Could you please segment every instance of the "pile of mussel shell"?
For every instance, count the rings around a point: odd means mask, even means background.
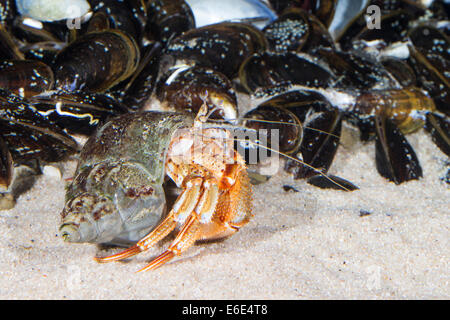
[[[211,120],[225,121],[251,129],[279,129],[279,152],[290,155],[285,168],[297,178],[309,178],[311,182],[322,186],[327,184],[316,177],[328,171],[338,147],[343,119],[361,128],[361,139],[376,141],[376,165],[381,175],[398,184],[422,176],[419,160],[403,135],[423,127],[430,131],[433,140],[446,155],[450,155],[449,120],[449,5],[444,1],[427,1],[427,6],[420,1],[407,0],[333,1],[234,0],[230,1],[136,0],[24,1],[0,0],[0,188],[7,190],[14,176],[14,166],[31,162],[55,162],[75,154],[80,148],[72,135],[91,135],[97,127],[116,115],[144,110],[158,110],[197,113],[206,103]],[[248,97],[252,107],[237,104],[239,95]],[[368,7],[378,8],[378,16],[368,16]],[[346,181],[335,177],[340,187]],[[369,17],[381,27],[369,24]],[[353,189],[349,182],[344,189]]]

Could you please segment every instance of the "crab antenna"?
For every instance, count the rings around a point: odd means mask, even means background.
[[[316,172],[320,175],[324,177],[331,182],[335,184],[341,188],[346,191],[352,191],[347,188],[332,179],[326,174],[324,173],[320,170],[308,164],[301,160],[288,155],[284,153],[269,147],[260,144],[256,142],[251,141],[242,139],[236,139],[236,141],[244,142],[247,143],[251,143],[257,146],[262,148],[276,153],[288,159],[292,160],[301,164],[311,169]]]

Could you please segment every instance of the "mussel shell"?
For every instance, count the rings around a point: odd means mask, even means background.
[[[287,0],[268,0],[272,7],[279,15],[284,13],[287,10],[291,8],[300,8],[306,11],[315,15],[322,23],[328,27],[333,19],[337,4],[338,1],[322,0],[304,1],[306,0],[293,0],[295,1]]]
[[[371,0],[368,5],[377,5],[381,10],[382,14],[390,13],[394,11],[403,10],[407,12],[416,18],[425,14],[426,7],[422,3],[425,1],[397,0],[387,0],[389,1],[382,0]]]
[[[450,116],[450,81],[450,45],[449,38],[443,33],[437,29],[427,26],[420,26],[411,30],[409,34],[410,39],[413,45],[409,47],[410,51],[410,57],[409,62],[412,66],[416,74],[419,86],[426,90],[435,101],[439,109]]]
[[[41,115],[31,106],[24,100],[18,96],[14,95],[7,91],[0,89],[0,134],[3,138],[8,146],[10,152],[15,163],[22,163],[29,160],[39,160],[51,162],[63,160],[67,155],[72,154],[78,150],[78,146],[76,142],[60,128]]]
[[[392,120],[382,115],[375,117],[376,137],[376,142],[375,146],[376,150],[376,158],[375,156],[377,170],[382,176],[397,184],[422,177],[422,169],[413,148]]]
[[[63,92],[52,92],[32,97],[29,101],[32,106],[36,109],[39,114],[45,117],[51,122],[71,133],[90,135],[99,125],[104,123],[110,118],[128,112],[126,107],[107,94],[96,93],[76,92],[67,93]]]
[[[402,10],[398,11],[395,11],[381,17],[380,22],[381,28],[368,28],[367,26],[351,39],[352,42],[359,41],[363,41],[368,42],[373,41],[382,40],[386,46],[395,42],[401,41],[407,38],[408,28],[409,23],[413,20],[414,16],[406,11]]]
[[[166,50],[166,66],[164,71],[173,66],[179,64],[198,65],[204,67],[213,69],[222,73],[232,80],[238,73],[239,68],[245,59],[255,53],[264,51],[267,47],[267,41],[261,31],[250,25],[239,23],[226,22],[207,26],[200,28],[192,29],[171,41]]]
[[[140,57],[140,52],[136,43],[133,38],[118,30],[112,29],[106,31],[89,33],[82,36],[70,44],[58,54],[54,65],[55,81],[56,88],[68,91],[73,91],[81,89],[93,92],[98,92],[105,91],[132,75],[137,68]]]
[[[158,74],[162,51],[163,48],[159,42],[152,42],[141,48],[141,58],[139,65],[134,74],[126,81],[124,81],[124,88],[119,88],[115,87],[114,90],[120,92],[122,102],[127,105],[128,108],[135,110],[142,108],[150,97],[154,89]]]
[[[413,29],[409,32],[409,37],[416,50],[420,51],[435,68],[443,72],[447,72],[446,77],[450,77],[449,72],[450,74],[450,42],[448,37],[439,30],[435,28],[427,26],[420,26]]]
[[[109,0],[92,0],[90,1],[94,14],[93,18],[99,13],[102,21],[103,22],[97,21],[90,23],[90,30],[102,30],[101,26],[96,23],[99,22],[103,24],[107,22],[103,19],[106,17],[110,28],[120,30],[131,36],[138,42],[139,42],[143,34],[144,25],[146,15],[143,0],[129,0],[125,1]],[[95,23],[96,27],[93,27]],[[106,28],[106,25],[102,26]]]
[[[310,52],[317,48],[324,47],[335,49],[335,45],[331,35],[323,24],[313,15],[309,14],[303,10],[295,7],[291,8],[290,7],[282,12],[279,18],[263,29],[264,33],[272,50],[279,52],[292,51]]]
[[[383,88],[384,87],[393,87],[392,81],[387,71],[379,64],[368,57],[360,56],[352,52],[346,52],[331,50],[324,48],[319,48],[314,51],[314,55],[327,64],[332,72],[337,75],[338,79],[334,85],[341,88],[364,89],[371,88],[375,86]]]
[[[0,191],[7,190],[9,186],[11,183],[13,176],[13,164],[12,157],[9,151],[9,149],[7,145],[1,136],[0,137]]]
[[[111,28],[111,23],[109,19],[108,14],[104,11],[98,11],[93,14],[91,18],[90,18],[86,28],[86,32],[88,33],[95,32],[99,32],[105,30],[107,30]]]
[[[10,33],[5,27],[4,25],[0,23],[0,60],[9,59],[17,60],[22,59],[24,59],[24,55],[20,51],[18,46],[14,40]]]
[[[13,21],[14,16],[16,13],[16,1],[12,0],[1,0],[0,3],[0,24],[4,24],[2,25],[8,24],[12,19]]]
[[[285,12],[274,21],[265,27],[263,31],[268,41],[270,49],[277,52],[294,51],[299,51],[307,41],[309,34],[310,27],[307,15],[303,10],[296,9],[298,10],[292,10]]]
[[[424,126],[424,118],[416,115],[419,113],[422,114],[435,111],[436,107],[432,99],[427,96],[422,90],[413,87],[402,89],[380,90],[373,90],[362,92],[358,97],[355,105],[352,111],[352,116],[361,118],[370,118],[376,115],[388,118],[405,134],[415,131]]]
[[[397,80],[402,87],[407,87],[416,86],[416,76],[414,71],[405,60],[399,59],[400,58],[386,56],[381,58],[380,62],[385,69]]]
[[[242,65],[239,71],[239,78],[241,83],[249,94],[253,94],[271,88],[284,87],[292,85],[300,85],[310,87],[326,87],[330,84],[333,77],[332,72],[313,58],[292,52],[278,53],[266,52],[262,54],[255,54],[247,59]]]
[[[367,4],[364,9],[360,11],[344,29],[340,31],[337,40],[340,44],[343,50],[347,50],[352,48],[356,45],[356,49],[361,45],[361,41],[355,40],[363,40],[367,41],[374,40],[382,40],[387,45],[395,41],[404,40],[408,29],[408,23],[417,18],[425,13],[425,8],[417,2],[406,0],[407,1],[399,0],[390,1],[376,0],[372,0],[367,2]],[[380,20],[381,28],[368,28],[366,17],[367,8],[375,4],[381,11],[381,15]]]
[[[293,174],[295,179],[310,177],[315,175],[319,172],[327,172],[335,156],[339,143],[343,118],[337,109],[333,109],[327,99],[316,91],[300,90],[294,90],[276,96],[264,102],[244,116],[246,127],[257,130],[264,129],[268,130],[273,129],[279,130],[279,152],[290,155],[285,164],[285,170]],[[268,140],[269,148],[272,143],[269,135]]]
[[[13,32],[15,37],[25,43],[32,43],[45,41],[64,42],[69,40],[69,36],[71,31],[68,27],[66,19],[62,21],[48,22],[44,22],[21,16],[19,16],[14,19],[12,32]]]
[[[268,102],[270,103],[260,105],[256,108],[247,113],[244,117],[245,121],[243,123],[244,127],[256,130],[258,133],[262,129],[267,130],[267,147],[271,148],[273,144],[271,140],[271,134],[272,130],[278,130],[279,142],[279,151],[285,154],[291,154],[297,151],[302,140],[303,133],[300,120],[290,111],[280,106],[277,106],[275,101]]]
[[[230,80],[224,75],[214,70],[200,67],[188,67],[190,68],[175,69],[172,73],[167,75],[159,80],[155,90],[155,96],[165,108],[163,109],[167,110],[197,114],[202,106],[206,104],[212,112],[210,118],[215,119],[224,119],[235,120],[237,117],[237,98],[234,87]],[[213,109],[217,109],[217,111],[212,111]]]
[[[337,4],[333,20],[328,28],[334,39],[339,39],[342,34],[352,26],[353,26],[355,22],[361,20],[359,19],[363,14],[364,10],[368,4],[368,0],[353,0],[351,1],[343,0],[341,1],[337,1],[336,0]]]
[[[189,5],[183,0],[152,0],[147,2],[148,17],[145,28],[145,35],[148,40],[154,40],[159,41],[165,44],[170,40],[195,27],[195,21],[193,13]]]
[[[308,40],[301,50],[303,52],[311,53],[314,49],[319,48],[327,48],[336,49],[334,41],[331,35],[325,26],[314,16],[310,15],[308,18],[310,29]]]
[[[53,66],[54,61],[57,55],[68,43],[62,42],[46,41],[48,42],[40,42],[24,45],[20,50],[25,55],[25,59],[32,60],[37,60],[41,61],[49,66]]]
[[[438,114],[432,113],[428,113],[426,117],[427,117],[425,125],[425,129],[430,133],[434,142],[446,155],[450,157],[450,122],[449,118]]]
[[[327,174],[329,175],[316,175],[311,177],[306,181],[310,184],[320,188],[327,189],[331,189],[345,191],[352,191],[360,189],[351,182],[340,177]]]
[[[0,63],[0,88],[8,90],[18,95],[25,97],[31,97],[52,88],[54,81],[53,73],[51,68],[42,62],[29,60],[5,60]]]
[[[305,163],[306,165],[290,159],[286,160],[285,170],[293,174],[295,179],[307,178],[315,175],[319,172],[327,172],[331,165],[338,148],[341,133],[342,123],[342,117],[339,111],[331,106],[327,99],[319,93],[312,91],[300,90],[296,90],[283,94],[278,97],[278,103],[296,115],[297,118],[301,121],[303,130],[303,136],[302,141],[294,157]]]

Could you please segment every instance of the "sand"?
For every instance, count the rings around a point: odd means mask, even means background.
[[[449,159],[433,145],[429,136],[423,131],[407,136],[420,158],[425,178],[398,186],[388,182],[377,174],[374,162],[374,143],[363,144],[354,138],[355,131],[345,129],[346,136],[330,172],[346,178],[358,185],[361,189],[351,193],[320,189],[308,185],[303,181],[295,181],[281,171],[268,182],[254,187],[254,218],[247,226],[228,240],[193,247],[182,258],[153,272],[135,273],[152,257],[160,252],[168,245],[167,241],[148,252],[121,263],[99,264],[92,259],[96,255],[105,255],[118,249],[103,250],[92,244],[65,244],[58,234],[59,214],[63,207],[65,180],[73,175],[75,161],[63,163],[63,178],[50,174],[39,176],[33,188],[20,196],[14,209],[0,212],[0,299],[446,299],[450,298],[449,244],[450,234],[449,185],[439,179],[446,173],[445,161]],[[291,185],[300,192],[285,192],[282,185]]]

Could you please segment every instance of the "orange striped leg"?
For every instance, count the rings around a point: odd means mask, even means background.
[[[138,272],[152,270],[156,269],[170,260],[175,256],[180,254],[192,246],[197,239],[200,229],[200,223],[195,216],[191,215],[185,223],[176,238],[166,251],[153,260],[145,267],[139,270]]]
[[[202,184],[202,192],[191,215],[187,219],[176,238],[165,252],[153,260],[145,267],[138,271],[154,270],[170,260],[175,256],[180,254],[189,248],[201,237],[202,227],[205,224],[209,224],[214,213],[219,196],[219,190],[217,180],[213,178],[209,178]]]

